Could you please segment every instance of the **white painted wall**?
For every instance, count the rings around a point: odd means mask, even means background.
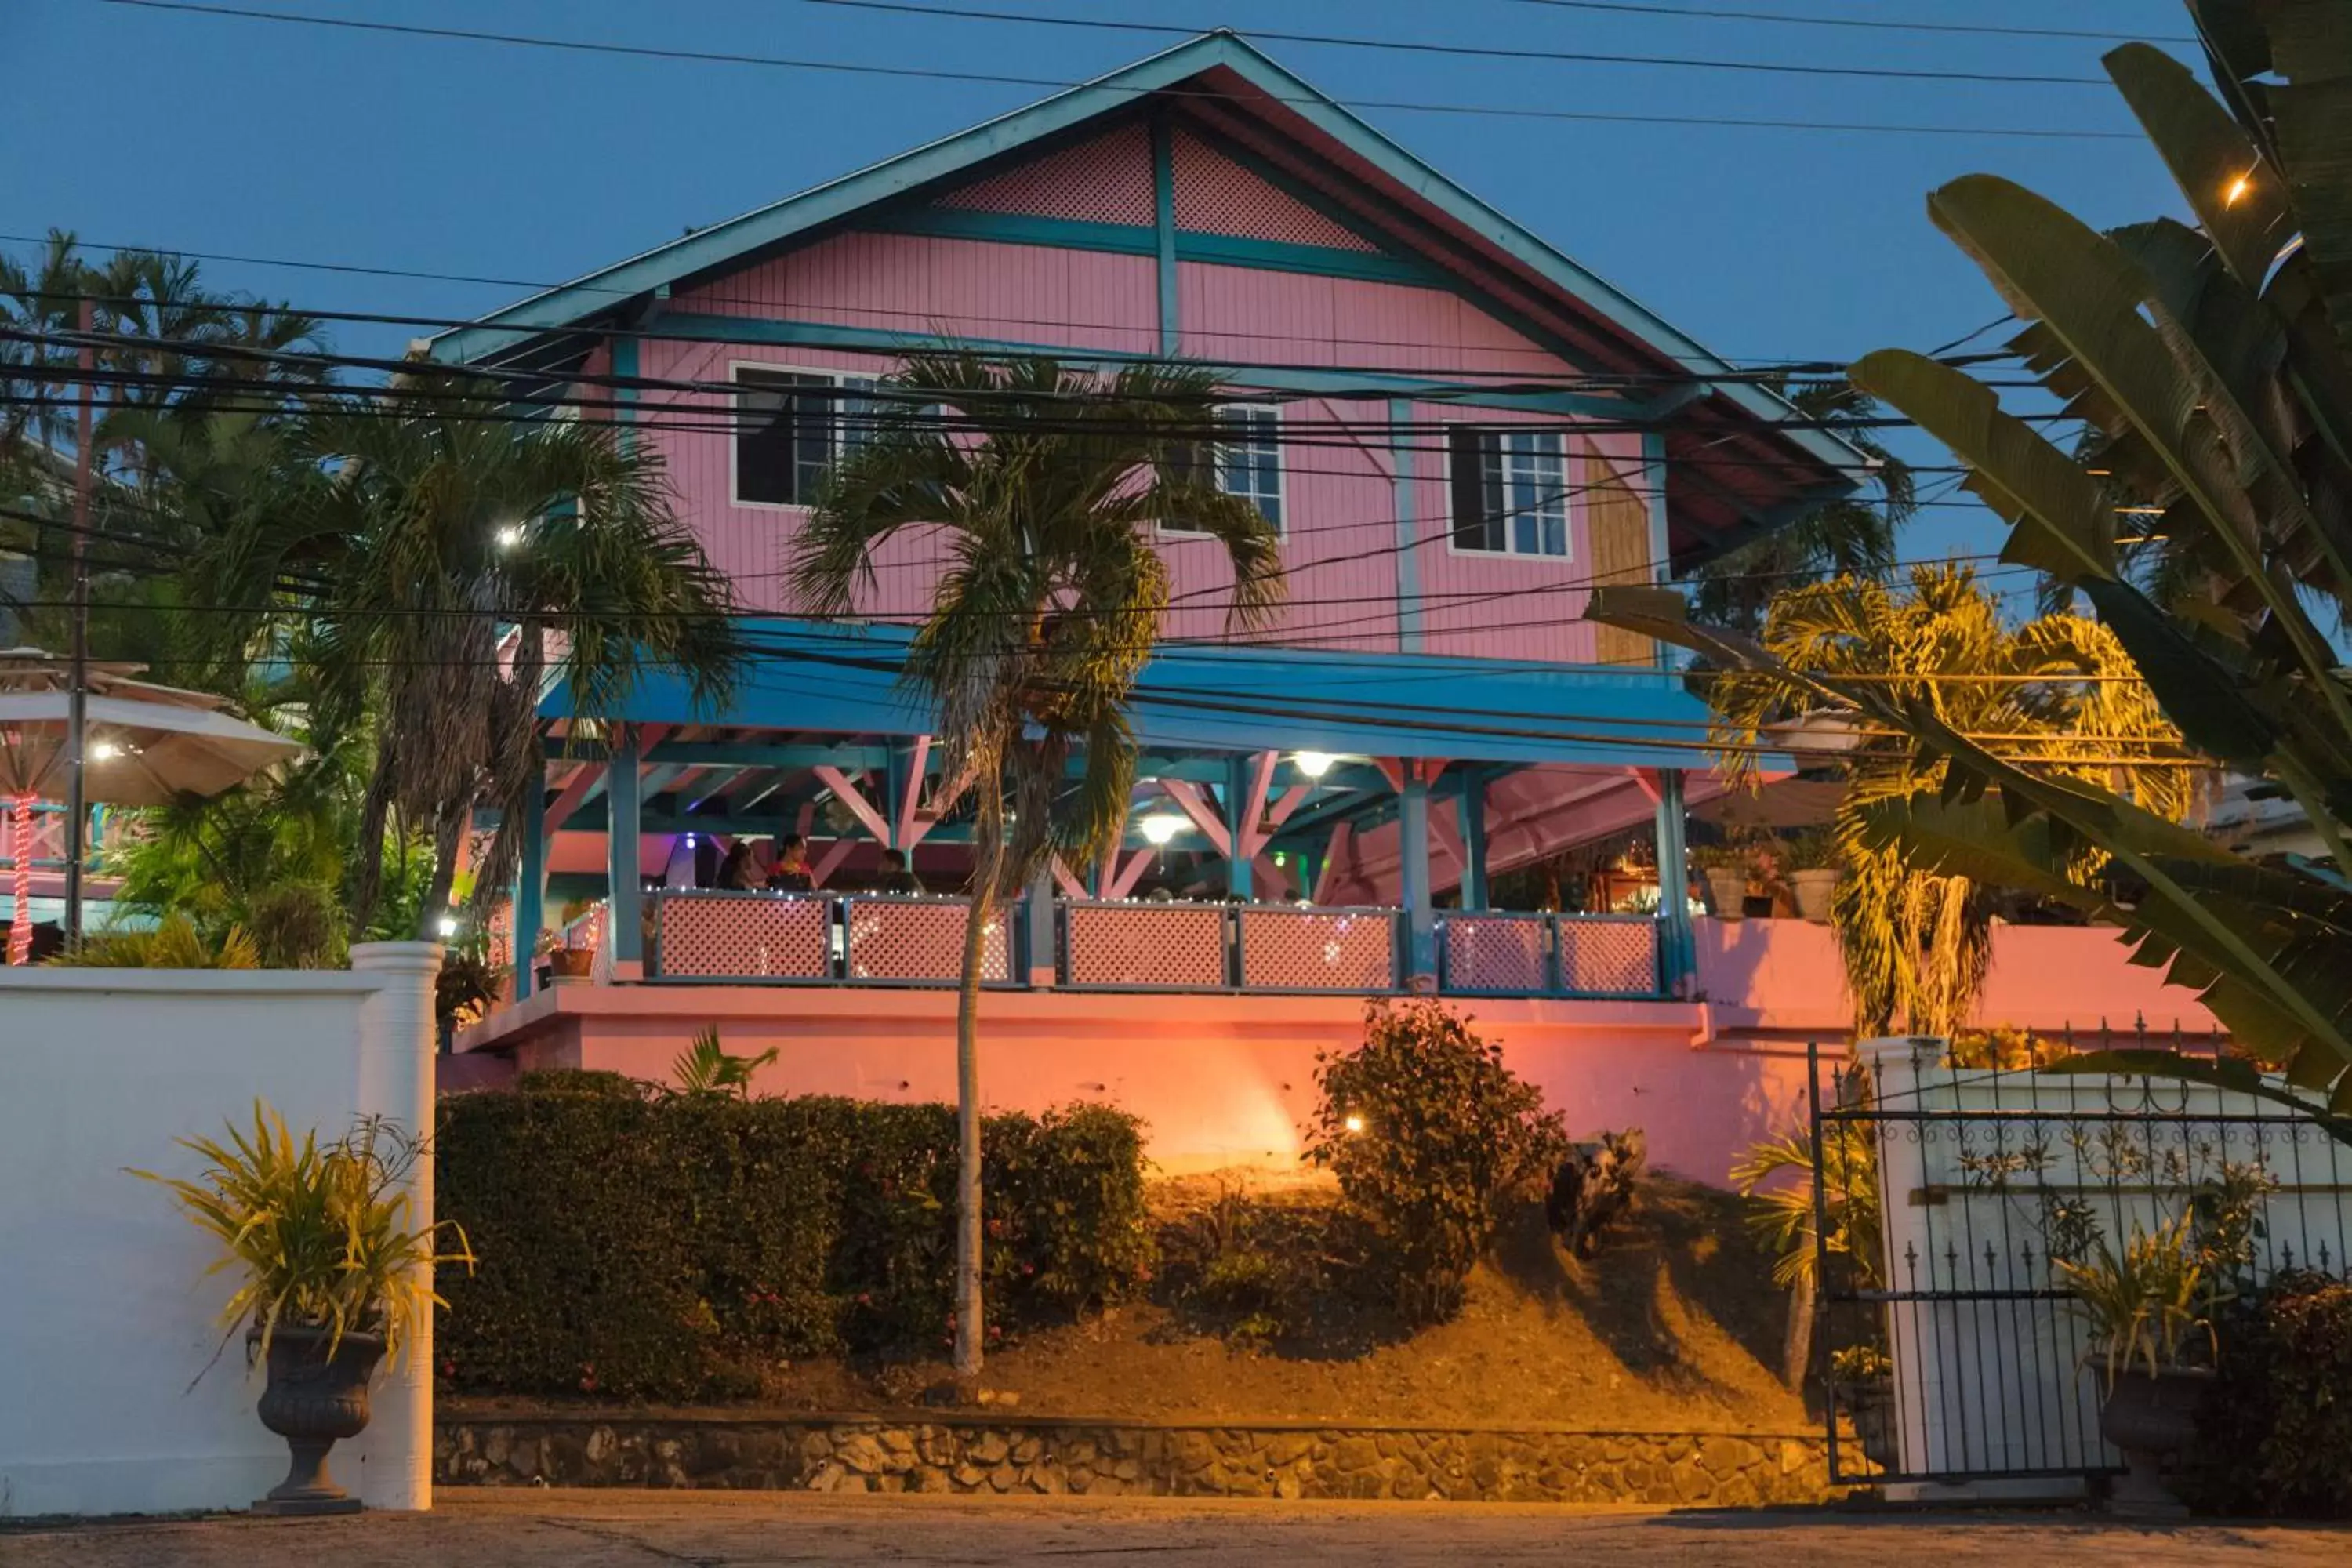
[[[355,949],[352,973],[0,969],[0,1515],[129,1513],[245,1507],[284,1478],[287,1450],[253,1414],[260,1378],[247,1372],[241,1331],[206,1372],[224,1334],[216,1315],[231,1287],[202,1274],[215,1252],[162,1189],[126,1173],[130,1166],[193,1177],[203,1163],[173,1140],[220,1133],[227,1119],[249,1120],[254,1098],[266,1097],[294,1126],[336,1136],[360,1114],[379,1113],[429,1130],[432,1071],[431,986],[440,951],[428,943],[380,943]],[[430,1507],[430,1343],[377,1389],[371,1428],[331,1456],[336,1479],[373,1507]],[[422,1214],[431,1215],[430,1163],[420,1172]]]

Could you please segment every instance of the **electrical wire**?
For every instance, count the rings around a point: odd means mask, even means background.
[[[1908,33],[2118,42],[2135,41],[2199,47],[2201,40],[2190,36],[1979,24],[1955,24],[1876,18],[1853,18],[1716,7],[1639,3],[1635,0],[1516,0],[1516,3],[1574,11],[1625,14],[1669,18],[1718,20]]]
[[[310,16],[246,7],[194,4],[187,0],[95,0],[100,4],[164,12],[595,55],[924,80],[999,84],[1060,90],[1087,88],[1151,97],[1226,100],[1226,94],[1175,87],[1132,88],[1099,79],[1078,80],[945,68],[873,65],[793,58],[604,43],[586,40],[343,18]],[[1273,93],[1271,100],[1308,106],[1557,121],[1669,124],[1726,128],[2033,139],[2141,141],[2135,132],[2013,127],[1965,127],[1708,116],[1640,114],[1373,99],[1336,100]]]

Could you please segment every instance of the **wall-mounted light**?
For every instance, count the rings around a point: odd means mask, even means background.
[[[1345,1117],[1343,1124],[1346,1131],[1350,1134],[1360,1134],[1365,1131],[1366,1123],[1362,1116],[1356,1114],[1350,1114]]]
[[[1145,839],[1154,847],[1165,847],[1185,826],[1185,819],[1173,814],[1155,813],[1142,817],[1138,825]]]
[[[510,551],[520,546],[524,541],[524,530],[519,525],[508,525],[499,529],[495,535],[495,542],[501,551]]]
[[[1298,772],[1309,779],[1319,779],[1325,775],[1338,760],[1332,755],[1317,752],[1300,752],[1294,753],[1293,762]]]

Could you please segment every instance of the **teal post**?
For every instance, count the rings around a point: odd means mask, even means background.
[[[633,727],[620,726],[616,733],[607,768],[608,826],[608,872],[614,961],[617,964],[637,964],[642,963],[642,900],[639,851],[641,824],[637,733]]]
[[[639,342],[635,336],[619,336],[612,340],[610,352],[612,373],[615,382],[613,391],[614,415],[616,426],[616,442],[623,454],[633,454],[636,446],[635,420],[638,388],[623,383],[635,380],[639,375]]]
[[[1398,396],[1390,400],[1391,437],[1393,469],[1392,503],[1397,535],[1396,585],[1398,610],[1398,650],[1415,653],[1423,648],[1423,609],[1418,553],[1418,527],[1415,513],[1416,474],[1411,430],[1412,405],[1411,399]]]
[[[1031,883],[1026,900],[1026,942],[1027,982],[1033,988],[1050,989],[1056,983],[1058,970],[1058,946],[1056,922],[1055,880],[1050,869],[1040,872]]]
[[[1659,972],[1661,991],[1671,995],[1688,996],[1696,967],[1695,937],[1686,902],[1689,871],[1685,828],[1684,773],[1676,769],[1663,769],[1658,772],[1659,795],[1655,816],[1655,843],[1660,890],[1659,928]]]
[[[1154,112],[1150,124],[1150,142],[1154,185],[1159,342],[1161,354],[1174,355],[1181,348],[1181,319],[1176,237],[1172,138],[1168,114],[1163,110]]]
[[[1420,774],[1418,759],[1405,759],[1400,817],[1401,897],[1405,911],[1406,929],[1405,979],[1407,989],[1419,992],[1435,989],[1435,951],[1429,852],[1428,782]]]
[[[1460,890],[1460,907],[1466,911],[1489,909],[1485,776],[1475,767],[1464,770],[1456,805],[1457,823],[1465,858]]]
[[[1253,857],[1246,847],[1251,826],[1251,793],[1253,759],[1245,754],[1236,754],[1228,760],[1224,812],[1228,839],[1228,892],[1237,900],[1248,902],[1254,895]]]
[[[530,994],[534,984],[536,950],[545,924],[545,796],[543,777],[529,792],[524,804],[520,868],[511,912],[510,935],[516,974],[514,994],[518,1002]]]

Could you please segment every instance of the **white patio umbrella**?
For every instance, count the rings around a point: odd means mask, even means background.
[[[89,802],[133,806],[163,805],[185,795],[215,795],[301,751],[300,743],[233,716],[218,696],[135,680],[143,665],[94,663],[88,666],[84,794]],[[68,795],[69,763],[67,753],[69,700],[67,661],[37,648],[0,649],[0,794],[11,798],[16,883],[9,956],[19,963],[29,947],[30,825],[34,801]]]

